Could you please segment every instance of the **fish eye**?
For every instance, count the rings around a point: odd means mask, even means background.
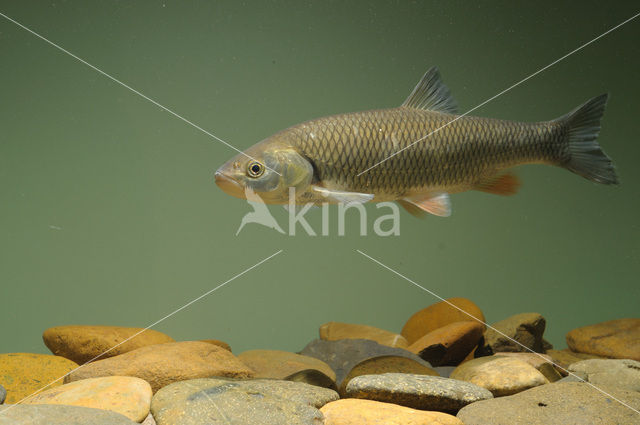
[[[260,176],[264,173],[264,166],[260,163],[256,161],[250,161],[247,167],[247,173],[249,177],[256,178]]]

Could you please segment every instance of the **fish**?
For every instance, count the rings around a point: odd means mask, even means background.
[[[524,164],[545,164],[564,168],[591,181],[607,185],[619,184],[613,163],[597,142],[608,94],[597,96],[559,118],[541,122],[519,122],[457,114],[457,105],[449,89],[443,82],[438,69],[434,67],[426,72],[400,107],[334,115],[304,122],[279,131],[232,158],[215,172],[215,183],[227,194],[244,199],[248,189],[268,204],[290,204],[355,203],[396,201],[411,214],[420,217],[430,214],[445,217],[451,215],[450,194],[473,190],[502,195],[514,195],[520,187],[520,181],[513,171],[514,167]]]

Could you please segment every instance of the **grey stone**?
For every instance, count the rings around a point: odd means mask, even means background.
[[[568,371],[573,373],[579,376],[588,382],[598,386],[603,385],[627,390],[640,392],[640,362],[629,359],[591,359],[577,362],[572,364],[568,367]]]
[[[464,407],[458,412],[457,417],[466,425],[623,425],[640,424],[640,416],[632,409],[640,410],[640,393],[608,387],[600,387],[608,396],[596,390],[588,384],[571,382],[544,385],[524,391],[514,395],[476,402]],[[632,408],[624,406],[614,399],[622,401]]]
[[[354,378],[347,383],[346,392],[347,397],[365,399],[397,404],[416,409],[454,413],[463,407],[471,403],[492,398],[492,394],[489,390],[467,382],[435,376],[393,373],[388,373],[379,375],[365,375]]]
[[[0,425],[85,425],[89,424],[94,425],[137,425],[137,423],[132,421],[123,415],[110,411],[105,410],[75,406],[57,405],[6,405],[0,406]]]
[[[303,383],[270,379],[238,380],[219,378],[206,378],[179,382],[167,386],[158,391],[152,400],[151,411],[158,425],[206,425],[214,423],[235,423],[247,425],[278,425],[282,424],[295,425],[322,425],[323,417],[318,409],[327,403],[338,399],[338,394],[332,390]]]
[[[434,370],[436,370],[440,376],[445,378],[449,378],[451,374],[456,368],[458,366],[437,366],[439,367],[434,367]]]
[[[157,425],[151,413],[149,413],[149,414],[141,424],[144,425]]]
[[[1,384],[0,387],[0,404],[3,404],[6,398],[7,393],[5,389]]]
[[[415,354],[403,349],[391,347],[379,344],[372,340],[360,339],[348,339],[329,341],[316,339],[309,343],[299,354],[317,358],[328,364],[336,372],[336,383],[339,388],[343,381],[354,367],[366,360],[379,357],[391,356],[402,357],[412,360],[424,367],[431,368],[430,364]]]
[[[544,353],[550,344],[546,343],[542,338],[546,324],[546,320],[539,313],[522,313],[507,318],[492,325],[496,330],[488,328],[484,334],[485,342],[485,350],[488,346],[494,353],[503,352],[529,352],[524,346],[535,352]],[[514,343],[514,340],[521,344]]]

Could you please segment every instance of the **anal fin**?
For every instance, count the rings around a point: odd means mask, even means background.
[[[518,190],[521,184],[519,179],[514,173],[504,173],[506,174],[496,175],[484,180],[475,186],[474,189],[480,191],[507,196],[515,194]]]
[[[424,217],[425,213],[429,213],[441,217],[449,217],[451,214],[451,206],[448,193],[440,193],[438,194],[429,194],[423,197],[417,197],[405,198],[398,200],[398,203],[406,209],[411,214],[417,217]]]

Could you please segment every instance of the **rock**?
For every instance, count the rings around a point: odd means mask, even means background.
[[[406,349],[409,345],[406,339],[401,335],[370,326],[337,322],[329,322],[322,325],[319,330],[320,339],[329,341],[333,341],[343,339],[367,339],[375,341],[379,344],[394,347],[402,348]]]
[[[493,356],[474,359],[466,362],[457,367],[451,374],[450,378],[457,379],[469,382],[487,389],[496,397],[514,394],[533,387],[549,383],[548,379],[531,365],[523,361],[508,357]]]
[[[604,357],[624,359],[629,359],[640,361],[640,318],[629,318],[609,321],[572,330],[566,335],[566,339],[568,346],[572,351],[576,352],[592,354]]]
[[[82,368],[71,373],[65,380],[67,382],[96,377],[111,376],[134,376],[145,380],[150,383],[154,392],[165,386],[174,382],[197,378],[219,376],[241,378],[248,378],[253,377],[254,373],[231,353],[225,349],[213,344],[196,341],[185,341],[147,346],[113,357],[89,363]]]
[[[544,332],[546,323],[544,317],[537,313],[522,313],[507,318],[501,321],[494,323],[491,328],[487,329],[484,336],[485,340],[485,345],[490,347],[494,353],[501,352],[529,352],[524,346],[535,352],[543,353],[544,351],[542,336]],[[514,343],[514,340],[521,344]]]
[[[556,369],[553,364],[553,359],[548,354],[530,353],[501,352],[495,355],[498,356],[515,358],[530,364],[543,374],[550,382],[555,382],[561,379],[562,375]]]
[[[434,366],[453,365],[458,365],[474,348],[483,336],[484,327],[481,323],[472,321],[465,321],[451,323],[426,334],[408,347],[408,350],[419,356]]]
[[[201,340],[199,341],[204,342],[216,345],[221,347],[231,352],[232,350],[230,345],[225,342],[219,340],[209,339],[204,339],[206,340]]]
[[[157,425],[152,414],[150,412],[149,414],[142,423],[142,425]]]
[[[446,413],[415,410],[407,407],[377,401],[353,399],[343,399],[326,404],[320,410],[325,418],[324,425],[446,425],[464,425],[459,419]]]
[[[8,354],[0,354],[0,379],[7,392],[6,403],[13,404],[38,391],[42,390],[45,386],[49,385],[47,388],[55,387],[63,384],[62,377],[79,366],[72,361],[59,356],[27,353],[10,353]]]
[[[450,375],[457,366],[441,366],[437,367],[434,367],[434,369],[441,377],[448,378],[450,377]]]
[[[55,405],[6,405],[0,406],[0,425],[109,425],[139,425],[119,413],[105,410],[75,406]]]
[[[442,301],[425,308],[417,312],[411,316],[404,326],[401,333],[407,340],[409,344],[412,344],[420,338],[430,332],[454,322],[465,321],[479,321],[484,323],[485,319],[483,313],[477,305],[471,301],[465,298],[449,298],[446,302]],[[448,304],[449,302],[460,309],[460,310]]]
[[[6,392],[6,391],[2,385],[0,385],[0,404],[3,404],[6,398],[7,393]]]
[[[567,368],[572,364],[579,361],[589,359],[596,358],[601,358],[600,356],[592,355],[591,354],[577,353],[571,351],[567,349],[561,350],[549,350],[546,354],[550,356],[555,364],[558,365],[557,370],[561,375],[566,376],[567,374]]]
[[[331,388],[335,388],[335,382],[336,376],[334,371],[324,362],[316,358],[284,351],[272,350],[250,350],[237,355],[240,360],[255,372],[255,378],[269,378],[302,382],[323,387]]]
[[[80,364],[91,361],[97,357],[103,359],[125,353],[144,346],[173,342],[172,338],[160,332],[150,329],[108,326],[59,326],[47,329],[43,334],[44,343],[50,349],[53,354],[61,356]]]
[[[568,370],[590,383],[597,386],[605,386],[632,391],[640,392],[640,362],[628,359],[591,359],[574,363],[569,366]]]
[[[396,404],[416,409],[455,413],[460,409],[468,404],[481,400],[493,398],[492,393],[486,389],[470,383],[458,380],[432,376],[394,373],[388,373],[380,375],[365,375],[354,378],[346,386],[346,396],[352,398],[366,399]]]
[[[317,409],[328,402],[338,399],[337,393],[331,390],[297,382],[261,379],[243,381],[227,379],[198,379],[175,383],[161,389],[152,400],[152,413],[158,425],[205,425],[214,424],[275,425],[322,424],[322,415]]]
[[[152,392],[150,384],[139,378],[123,376],[92,378],[70,383],[46,390],[25,401],[24,404],[44,404],[69,405],[109,410],[122,414],[135,422],[141,422],[149,414]]]
[[[300,354],[320,359],[329,365],[336,372],[336,383],[339,391],[343,391],[349,379],[359,375],[392,372],[438,375],[429,364],[416,355],[404,349],[388,347],[367,339],[342,339],[344,340],[332,341],[314,340],[303,349]]]
[[[604,395],[587,384],[579,383],[555,383],[537,387],[511,396],[482,401],[466,406],[458,412],[457,417],[467,425],[623,425],[639,424],[640,420],[638,413],[614,400],[612,396],[624,402],[636,410],[640,410],[640,393],[605,387],[600,388],[611,396]]]

